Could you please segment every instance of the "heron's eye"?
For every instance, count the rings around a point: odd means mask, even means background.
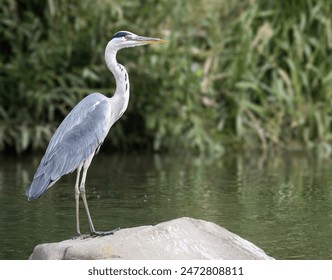
[[[130,35],[128,35],[124,36],[125,39],[128,40],[130,39]]]

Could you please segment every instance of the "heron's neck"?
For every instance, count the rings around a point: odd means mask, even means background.
[[[114,76],[116,83],[116,90],[114,94],[110,99],[112,107],[112,114],[115,118],[114,122],[119,118],[120,118],[127,108],[129,100],[129,79],[128,74],[124,66],[118,63],[116,59],[116,51],[112,51],[108,45],[105,52],[105,58],[107,66]]]

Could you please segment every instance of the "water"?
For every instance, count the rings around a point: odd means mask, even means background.
[[[172,157],[168,156],[106,156],[105,152],[99,154],[94,160],[88,174],[87,192],[90,209],[97,230],[107,230],[118,227],[122,228],[153,224],[184,216],[211,221],[224,227],[261,247],[268,254],[278,259],[332,259],[332,160],[318,160],[296,155],[266,158],[236,156],[216,159]],[[27,259],[36,245],[40,243],[55,242],[70,238],[75,235],[75,207],[73,186],[76,176],[72,174],[64,177],[38,200],[29,203],[24,196],[24,189],[32,177],[40,160],[40,156],[26,158],[4,157],[0,158],[0,259]],[[87,221],[82,208],[81,213],[81,232],[88,232]]]

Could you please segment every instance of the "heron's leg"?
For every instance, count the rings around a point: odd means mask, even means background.
[[[79,187],[80,175],[82,167],[81,165],[80,165],[77,170],[77,176],[75,186],[75,193],[76,211],[76,227],[77,235],[80,236],[81,234],[80,230],[79,213],[79,202],[80,192]]]
[[[88,219],[89,224],[90,232],[94,234],[95,230],[90,213],[86,197],[85,190],[85,185],[86,181],[87,171],[91,163],[91,162],[94,155],[93,153],[92,155],[88,157],[85,161],[83,165],[83,169],[81,181],[80,186],[80,194],[82,198],[86,212]]]
[[[90,233],[95,236],[101,236],[113,234],[116,231],[120,229],[121,228],[117,228],[113,230],[109,231],[96,231],[93,224],[88,205],[85,192],[85,185],[87,173],[87,171],[91,163],[94,154],[93,154],[84,162],[82,175],[80,187],[79,191],[82,198],[88,219],[90,229]]]
[[[95,233],[95,230],[92,220],[88,206],[87,199],[86,200],[85,190],[82,192],[81,190],[81,195],[84,205],[88,219],[90,231],[91,233]]]

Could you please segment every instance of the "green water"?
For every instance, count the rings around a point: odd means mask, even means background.
[[[90,209],[97,230],[106,230],[118,227],[123,228],[157,223],[179,217],[187,216],[214,222],[224,227],[261,247],[268,254],[278,259],[332,259],[332,160],[322,160],[312,159],[299,155],[291,155],[267,158],[235,156],[216,159],[155,156],[109,156],[102,152],[94,160],[88,173],[87,192]],[[72,237],[75,233],[75,215],[74,188],[75,174],[65,176],[39,199],[29,203],[24,196],[24,189],[31,179],[39,163],[40,156],[21,158],[1,156],[0,161],[0,259],[27,259],[37,244],[47,242],[55,242]],[[87,233],[87,222],[82,208],[81,215],[81,231]]]

